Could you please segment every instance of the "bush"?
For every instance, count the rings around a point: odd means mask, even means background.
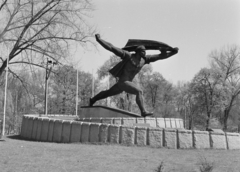
[[[205,157],[200,157],[200,164],[199,168],[200,172],[212,172],[212,171],[214,167],[214,163],[213,162],[209,162]]]
[[[164,162],[162,160],[160,164],[155,171],[156,172],[164,172]]]

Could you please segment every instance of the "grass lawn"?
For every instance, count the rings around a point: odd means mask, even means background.
[[[199,172],[199,166],[204,163],[203,159],[205,158],[207,162],[206,164],[213,164],[213,172],[240,172],[240,150],[198,150],[194,149],[188,150],[179,150],[160,148],[142,147],[132,146],[132,147],[120,145],[79,144],[65,144],[27,141],[18,139],[18,136],[10,136],[2,138],[0,141],[0,172],[24,172],[22,171],[31,172],[152,172],[156,171],[160,164],[163,162],[164,172]]]

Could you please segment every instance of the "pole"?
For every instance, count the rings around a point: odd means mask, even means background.
[[[78,69],[77,71],[77,77],[76,90],[76,116],[78,116]]]
[[[48,113],[48,80],[49,78],[54,65],[58,64],[56,63],[58,62],[53,62],[52,60],[48,60],[48,57],[47,59],[46,68],[45,83],[45,107],[44,112],[45,110],[44,114],[47,115]],[[51,65],[50,68],[48,68],[48,63],[52,64]],[[38,115],[41,116],[41,115],[42,114]]]
[[[185,123],[185,130],[186,128],[186,106],[184,111],[185,115],[184,113],[185,117],[185,121],[184,119]]]
[[[94,93],[94,82],[93,69],[92,72],[92,96],[93,98],[95,94]]]
[[[44,114],[47,115],[47,110],[48,112],[47,106],[48,101],[47,103],[48,100],[48,70],[47,72],[48,68],[48,60],[47,58],[46,68],[45,83],[45,105]],[[41,117],[41,114],[40,115]]]
[[[110,87],[110,75],[108,73],[107,80],[107,88],[109,91]],[[110,106],[110,97],[108,97],[107,100],[107,106],[111,107]]]
[[[7,51],[7,62],[6,73],[5,88],[4,104],[4,110],[3,117],[2,132],[2,136],[4,136],[5,132],[5,125],[6,111],[7,97],[7,92],[8,78],[8,70],[9,56],[9,48]]]

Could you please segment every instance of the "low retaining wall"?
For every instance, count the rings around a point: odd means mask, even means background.
[[[132,126],[128,123],[123,123],[124,119],[121,120],[117,119],[103,119],[92,122],[97,119],[88,119],[88,122],[83,119],[79,121],[62,120],[45,117],[40,117],[32,115],[25,115],[22,121],[21,138],[38,141],[57,142],[67,143],[78,142],[94,142],[111,143],[129,145],[136,145],[143,146],[148,145],[152,147],[164,147],[176,149],[199,148],[229,149],[240,149],[240,135],[237,133],[211,132],[205,131],[193,131],[189,130],[157,127],[158,123],[156,118],[156,127],[150,127]],[[151,118],[138,118],[132,121],[136,122],[153,121]]]
[[[147,124],[151,127],[166,128],[184,128],[183,121],[182,119],[174,118],[154,118],[150,117],[144,118],[128,118],[123,117],[119,118],[80,118],[76,121],[95,123],[99,123],[112,124],[128,126],[142,126],[139,124]],[[141,125],[144,126],[148,126],[146,125]]]

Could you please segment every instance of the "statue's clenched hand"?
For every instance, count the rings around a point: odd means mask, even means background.
[[[178,53],[179,49],[180,48],[176,47],[172,49],[177,53]]]
[[[101,34],[95,34],[95,37],[97,41],[101,38],[100,35]]]
[[[179,50],[179,48],[175,47],[176,48],[166,47],[159,47],[159,50],[163,53],[167,53],[165,52],[169,51],[177,53]]]

